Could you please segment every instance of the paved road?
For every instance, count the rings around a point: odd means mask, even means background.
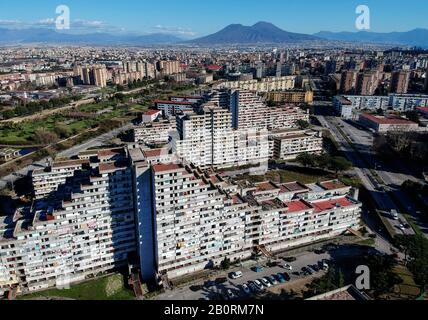
[[[373,175],[374,170],[370,170],[370,164],[373,163],[373,159],[370,159],[371,149],[371,145],[369,145],[370,138],[365,131],[358,134],[351,134],[347,137],[360,149],[358,154],[354,149],[340,131],[337,127],[343,127],[342,130],[346,134],[352,131],[344,125],[344,122],[339,119],[329,117],[329,119],[319,115],[317,118],[323,126],[329,129],[335,139],[340,145],[342,150],[347,158],[354,164],[355,172],[361,180],[364,185],[371,194],[379,209],[385,212],[389,212],[393,209],[400,213],[400,210],[388,194],[382,189],[383,187]],[[406,224],[407,222],[405,218],[402,214],[399,214],[399,220],[393,220],[390,216],[385,215],[396,234],[414,234],[413,229],[408,228],[403,231],[399,229],[399,225],[403,223]],[[364,155],[369,155],[365,157]]]
[[[133,126],[131,123],[120,128],[114,130],[90,140],[82,144],[73,147],[58,154],[59,157],[69,158],[79,154],[81,152],[86,150],[90,148],[97,147],[102,145],[114,138],[120,133],[131,129]],[[28,175],[32,170],[43,168],[47,166],[47,161],[51,159],[45,158],[28,166],[0,179],[0,189],[5,188],[9,184],[19,179]]]
[[[426,236],[428,238],[428,225],[422,221],[418,213],[418,210],[411,199],[400,189],[401,185],[406,181],[410,180],[416,182],[422,183],[424,182],[413,174],[410,169],[393,161],[392,164],[383,162],[376,157],[376,155],[372,149],[374,138],[372,133],[358,128],[358,126],[354,126],[345,121],[339,119],[338,122],[342,127],[342,129],[348,136],[358,147],[362,153],[363,157],[365,156],[368,163],[372,163],[376,168],[376,172],[387,187],[388,191],[394,194],[395,201],[398,201],[402,207],[406,208],[406,212],[412,215],[416,223]],[[396,229],[400,224],[407,223],[406,219],[401,215],[400,219],[395,221],[391,221]]]

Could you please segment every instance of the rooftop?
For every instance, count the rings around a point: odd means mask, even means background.
[[[370,121],[380,125],[417,125],[416,123],[400,117],[392,116],[376,116],[369,114],[365,113],[360,116]]]
[[[326,181],[318,183],[325,189],[328,190],[335,190],[340,189],[348,187],[347,186],[338,180],[333,180],[331,181]]]
[[[333,209],[335,208],[346,207],[354,205],[348,198],[344,197],[342,198],[325,201],[315,202],[312,203],[313,207],[314,206],[316,214],[317,213]]]
[[[310,204],[305,201],[301,200],[296,200],[298,201],[292,201],[285,203],[288,208],[288,212],[292,213],[297,212],[308,210],[313,208]]]
[[[153,166],[153,171],[156,173],[160,173],[165,172],[178,170],[183,168],[183,167],[177,164],[172,164],[173,163],[169,164],[158,164]]]

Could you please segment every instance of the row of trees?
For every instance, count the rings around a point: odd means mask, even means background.
[[[374,145],[374,149],[380,158],[387,160],[397,156],[403,159],[424,163],[428,157],[428,145],[426,142],[428,139],[428,134],[426,133],[396,131],[392,131],[384,135],[380,135],[375,138]]]
[[[73,96],[71,97],[53,98],[48,101],[44,100],[35,102],[36,101],[32,101],[27,103],[22,102],[13,109],[6,110],[2,112],[3,119],[9,119],[14,117],[27,116],[35,114],[40,112],[44,110],[60,108],[72,102],[81,99],[77,96]]]
[[[321,154],[319,155],[307,153],[302,153],[304,154],[299,155],[296,160],[302,165],[306,167],[317,168],[334,171],[337,175],[340,172],[344,172],[350,170],[352,167],[352,163],[345,158],[340,156],[332,156],[326,153]]]
[[[402,249],[406,255],[407,265],[408,269],[413,273],[415,281],[421,288],[426,290],[428,286],[428,239],[422,235],[418,234],[414,235],[399,235],[395,237],[394,241],[396,246]]]

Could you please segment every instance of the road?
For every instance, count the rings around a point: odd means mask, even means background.
[[[61,152],[58,155],[58,157],[69,158],[77,155],[81,152],[91,148],[101,146],[115,137],[122,132],[132,129],[133,125],[129,124],[122,127],[109,132],[94,138],[86,142]],[[13,183],[17,180],[28,175],[32,171],[36,169],[45,168],[49,159],[50,158],[45,158],[26,167],[21,169],[14,173],[4,177],[0,179],[0,189],[5,188],[8,184]]]
[[[399,212],[399,220],[394,220],[389,214],[384,214],[396,234],[406,234],[410,235],[414,233],[413,229],[408,228],[403,231],[398,228],[402,223],[407,224],[407,221],[403,214],[401,214],[399,208],[394,202],[374,175],[375,172],[379,177],[382,177],[382,173],[371,168],[371,164],[373,164],[372,141],[367,131],[358,130],[358,133],[348,127],[350,126],[340,119],[330,117],[318,116],[317,118],[324,127],[328,128],[334,138],[340,145],[342,151],[349,160],[353,163],[355,172],[372,196],[378,207],[382,212],[389,213],[393,208]],[[347,139],[351,140],[358,152],[352,146]],[[343,137],[343,132],[350,136]],[[342,132],[339,130],[339,126],[342,130]]]

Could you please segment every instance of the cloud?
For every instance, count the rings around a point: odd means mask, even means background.
[[[124,28],[111,25],[103,21],[97,20],[90,20],[76,19],[71,21],[70,26],[70,30],[67,32],[76,33],[101,32],[109,32],[114,33],[123,32],[127,31]],[[0,20],[0,26],[4,26],[15,29],[34,28],[55,28],[56,22],[56,18],[47,18],[36,21],[26,21],[26,22],[19,20]]]
[[[7,26],[14,26],[22,24],[22,22],[18,20],[8,20],[0,19],[0,25]]]
[[[181,35],[186,36],[195,36],[197,33],[193,31],[189,28],[175,27],[159,25],[156,25],[153,29],[157,31],[157,32],[173,34]]]

